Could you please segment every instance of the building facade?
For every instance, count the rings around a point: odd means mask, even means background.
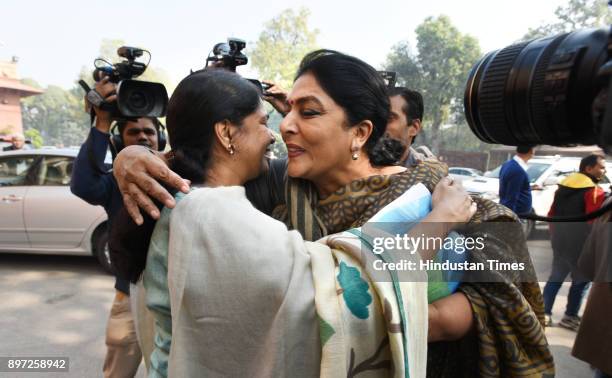
[[[23,134],[23,129],[20,99],[28,96],[37,95],[43,93],[41,90],[22,84],[18,77],[17,70],[17,59],[14,58],[10,61],[0,61],[0,134]]]

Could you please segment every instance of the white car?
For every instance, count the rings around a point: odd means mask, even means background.
[[[581,158],[577,157],[544,156],[531,158],[527,164],[529,168],[527,171],[532,190],[532,202],[534,210],[536,214],[546,216],[551,206],[554,199],[554,193],[558,187],[558,183],[570,174],[578,171]],[[492,171],[485,173],[485,177],[475,179],[464,184],[468,192],[488,198],[498,202],[499,184],[499,173],[501,165]],[[606,162],[606,175],[599,184],[604,190],[609,191],[612,174],[612,162]]]
[[[461,167],[450,167],[448,171],[449,171],[449,176],[453,177],[454,179],[458,179],[462,181],[462,182],[466,182],[477,178],[482,177],[483,173],[477,169]]]
[[[102,207],[89,204],[72,194],[69,187],[74,159],[77,155],[79,149],[41,149],[37,150],[27,150],[0,152],[0,252],[69,255],[95,255],[106,270],[110,270],[110,262],[108,248],[107,214]]]

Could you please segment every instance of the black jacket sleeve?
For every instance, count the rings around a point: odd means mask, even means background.
[[[71,185],[70,185],[72,193],[89,203],[93,205],[101,205],[108,209],[112,197],[113,185],[112,177],[111,173],[107,171],[110,167],[104,163],[109,143],[109,135],[94,128],[91,128],[88,138],[82,146],[75,160],[72,174]]]

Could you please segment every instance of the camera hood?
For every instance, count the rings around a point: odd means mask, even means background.
[[[166,113],[168,102],[168,95],[166,89],[163,84],[157,83],[133,80],[124,80],[119,83],[117,90],[117,106],[120,114],[127,118],[152,117],[163,117]]]

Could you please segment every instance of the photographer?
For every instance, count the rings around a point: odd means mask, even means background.
[[[121,120],[116,123],[120,135],[110,135],[112,119],[111,113],[94,106],[95,116],[95,126],[91,128],[88,138],[82,146],[75,161],[71,189],[74,194],[91,204],[103,206],[107,213],[109,230],[115,216],[123,205],[122,197],[111,171],[105,173],[105,158],[111,139],[115,141],[114,148],[118,150],[123,146],[140,145],[158,150],[160,131],[160,122],[155,118],[141,118],[127,121]],[[116,293],[107,325],[106,336],[107,352],[103,368],[105,377],[132,377],[136,374],[142,355],[136,336],[134,322],[130,308],[129,295],[129,282],[117,277],[115,285]],[[116,100],[116,85],[110,82],[108,76],[96,83],[94,91],[108,103]]]

